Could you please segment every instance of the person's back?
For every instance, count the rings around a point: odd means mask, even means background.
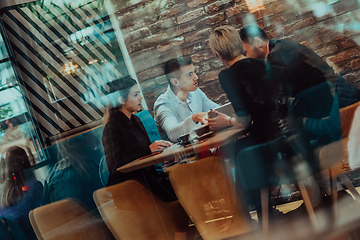
[[[46,204],[68,198],[74,198],[78,200],[89,210],[95,209],[96,206],[92,196],[94,191],[102,187],[99,172],[99,163],[103,154],[101,150],[99,150],[100,142],[93,134],[88,134],[80,140],[76,138],[66,140],[62,142],[58,143],[60,156],[63,158],[51,168],[44,190],[43,204]]]
[[[23,148],[15,146],[4,150],[1,160],[1,180],[2,186],[0,191],[1,197],[0,217],[4,217],[18,223],[25,236],[29,239],[37,239],[29,220],[29,212],[34,209],[40,206],[42,200],[43,186],[40,182],[36,180],[30,165],[29,157]],[[28,155],[31,155],[30,151]]]

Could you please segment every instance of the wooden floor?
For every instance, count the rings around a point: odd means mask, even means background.
[[[300,206],[303,202],[302,200],[298,200],[300,201],[296,201],[284,204],[280,204],[275,208],[285,214],[289,212],[294,210]],[[250,214],[252,219],[258,221],[258,220],[257,216],[256,211],[251,211]],[[360,194],[360,187],[357,187],[356,189]],[[345,190],[351,195],[352,197],[352,194],[348,191],[350,190]]]

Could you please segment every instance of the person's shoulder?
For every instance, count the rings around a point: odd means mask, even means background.
[[[166,105],[165,106],[170,104],[171,103],[171,99],[169,95],[165,93],[160,94],[156,100],[154,104],[154,109],[155,113],[156,111],[158,108],[158,107],[162,106]]]

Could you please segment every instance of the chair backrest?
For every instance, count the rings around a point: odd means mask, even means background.
[[[360,101],[351,105],[340,109],[341,128],[342,132],[342,136],[343,138],[347,138],[349,137],[350,129],[351,128],[354,116],[354,114],[356,110],[360,105]]]
[[[189,164],[179,165],[172,168],[169,173],[170,180],[177,196],[181,204],[194,223],[196,227],[203,239],[222,239],[242,234],[251,231],[250,218],[239,198],[236,200],[235,188],[231,173],[226,173],[223,161],[219,158],[215,157],[208,157]]]
[[[153,142],[157,140],[160,140],[159,132],[156,124],[155,121],[148,110],[144,110],[136,114],[135,115],[139,117],[145,128],[149,137],[151,142]]]
[[[173,239],[176,232],[182,232],[186,230],[188,223],[188,217],[177,201],[172,203],[165,203],[154,196],[142,185],[138,182],[134,180],[130,180],[115,185],[94,191],[94,199],[98,207],[100,213],[106,224],[116,239],[127,240],[138,239],[136,240],[149,239],[159,240],[166,239]]]
[[[89,213],[83,208],[73,199],[66,199],[60,201],[48,204],[32,210],[29,214],[31,224],[38,238],[46,240],[48,239],[55,240],[65,239],[68,240],[84,240],[113,239],[109,231],[103,223],[102,220],[97,218]]]
[[[109,173],[109,172],[105,156],[100,160],[99,167],[99,173],[101,182],[104,187],[107,185],[108,179],[110,174]]]

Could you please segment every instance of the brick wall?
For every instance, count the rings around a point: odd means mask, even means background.
[[[163,74],[163,64],[171,58],[181,55],[190,56],[193,62],[199,78],[200,88],[215,102],[222,104],[228,101],[226,96],[221,88],[217,77],[223,65],[210,50],[208,40],[211,30],[218,26],[228,24],[240,28],[254,21],[267,32],[270,38],[293,40],[303,44],[312,49],[324,59],[328,58],[346,70],[346,79],[358,87],[360,78],[360,48],[357,43],[360,43],[360,12],[358,0],[341,0],[330,4],[311,6],[308,1],[298,1],[264,0],[265,10],[250,14],[244,0],[161,0],[136,2],[113,0],[124,38],[128,50],[148,106],[151,113],[157,96],[166,90],[167,82]]]

